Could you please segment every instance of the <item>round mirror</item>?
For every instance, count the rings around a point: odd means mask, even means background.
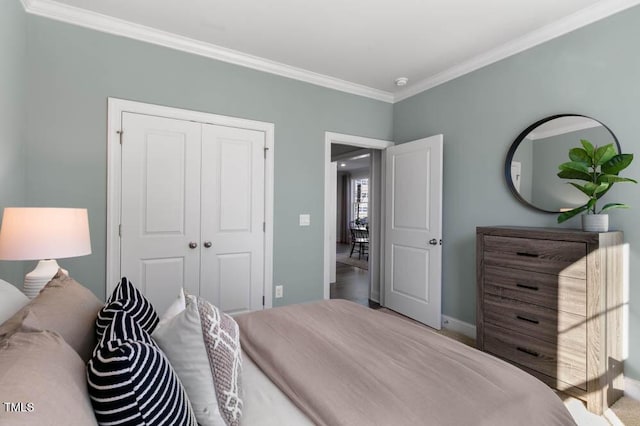
[[[518,136],[509,149],[505,163],[505,174],[507,185],[516,198],[526,205],[538,210],[551,213],[556,213],[577,207],[585,203],[585,196],[557,176],[559,164],[569,161],[568,153],[571,148],[581,146],[580,140],[585,139],[598,146],[613,143],[620,154],[620,147],[617,139],[608,127],[593,118],[572,114],[563,114],[545,118],[531,125]]]

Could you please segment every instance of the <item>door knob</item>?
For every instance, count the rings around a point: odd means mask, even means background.
[[[212,242],[210,241],[205,241],[204,244],[203,244],[205,248],[209,248],[212,247]]]
[[[190,242],[188,245],[190,249],[194,249],[197,248],[198,244],[195,242]]]
[[[438,243],[437,239],[431,239],[429,242],[430,245],[437,245]]]

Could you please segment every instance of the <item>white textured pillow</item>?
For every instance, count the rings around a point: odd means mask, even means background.
[[[178,296],[167,309],[161,317],[158,326],[159,327],[165,324],[174,317],[180,313],[185,309],[186,305],[186,301],[184,291],[182,287]]]
[[[200,317],[195,303],[191,303],[181,312],[169,319],[163,324],[159,324],[152,336],[167,357],[183,385],[194,410],[197,421],[201,426],[225,426],[225,422],[219,411],[212,374],[202,332]]]
[[[29,300],[19,289],[7,282],[0,279],[0,324],[3,323],[17,312],[29,302]]]

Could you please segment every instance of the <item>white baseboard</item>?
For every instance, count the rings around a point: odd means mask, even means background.
[[[625,377],[625,389],[624,394],[625,396],[635,400],[640,401],[640,381],[639,381]]]
[[[471,324],[455,318],[444,315],[442,315],[442,326],[443,328],[457,332],[471,338],[476,339],[476,327]]]

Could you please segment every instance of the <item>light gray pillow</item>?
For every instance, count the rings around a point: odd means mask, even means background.
[[[195,412],[198,423],[203,426],[239,425],[242,405],[240,390],[241,351],[239,341],[239,329],[234,320],[203,299],[188,295],[186,299],[186,308],[163,325],[159,325],[152,335],[154,339],[166,355],[184,386]]]
[[[19,289],[7,282],[0,279],[0,325],[2,324],[17,312],[29,302],[29,300]]]

